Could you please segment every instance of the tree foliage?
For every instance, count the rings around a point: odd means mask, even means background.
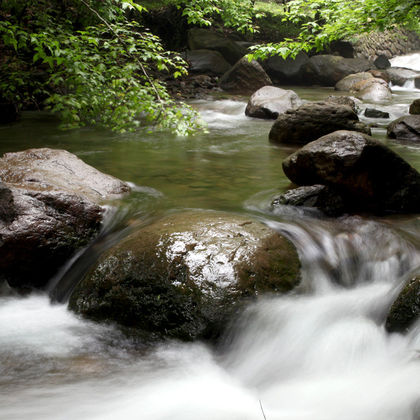
[[[64,127],[70,128],[96,124],[120,131],[133,130],[142,125],[156,125],[184,135],[199,129],[198,116],[190,107],[171,98],[163,81],[169,75],[175,78],[186,74],[185,62],[176,54],[166,51],[159,38],[140,25],[145,2],[138,0],[0,0],[0,98],[28,106],[44,107],[60,115]],[[350,37],[361,32],[389,29],[398,24],[419,30],[420,0],[291,0],[284,7],[282,19],[302,28],[297,36],[287,38],[282,42],[255,46],[251,58],[264,58],[269,55],[294,56],[300,51],[323,50],[331,41]],[[166,4],[177,5],[190,24],[208,26],[216,19],[222,20],[224,26],[234,28],[241,32],[256,31],[255,22],[261,8],[255,6],[255,0],[165,0]]]
[[[253,58],[264,58],[270,55],[279,55],[285,58],[290,55],[295,56],[301,51],[321,51],[333,41],[343,39],[349,39],[353,36],[365,32],[380,30],[391,29],[396,26],[402,26],[420,32],[420,0],[294,0],[287,3],[284,14],[283,20],[292,22],[301,26],[301,30],[299,36],[295,38],[286,38],[283,42],[275,44],[271,43],[254,48]]]
[[[165,50],[157,37],[140,26],[138,22],[127,20],[124,9],[131,8],[140,11],[141,7],[130,1],[67,0],[63,1],[43,0],[19,1],[3,0],[3,19],[0,23],[0,32],[4,48],[8,49],[7,59],[0,64],[0,90],[3,98],[18,102],[34,103],[38,106],[40,97],[48,109],[60,116],[65,129],[95,124],[120,131],[133,130],[142,125],[157,124],[161,127],[171,129],[179,134],[187,134],[198,128],[197,114],[185,104],[175,102],[169,95],[161,78],[163,74],[172,74],[174,78],[186,73],[185,62],[177,55]]]

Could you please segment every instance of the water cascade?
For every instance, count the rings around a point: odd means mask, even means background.
[[[271,122],[253,120],[244,116],[245,101],[220,100],[196,102],[209,126],[210,134],[194,139],[137,138],[133,135],[103,137],[101,132],[83,131],[58,138],[52,123],[26,116],[20,125],[2,130],[5,150],[24,149],[27,129],[40,131],[40,143],[67,148],[100,169],[143,186],[121,205],[117,222],[105,228],[98,249],[126,234],[117,225],[159,214],[173,208],[199,207],[252,214],[289,237],[297,247],[302,261],[302,281],[297,291],[285,296],[263,296],[245,310],[232,324],[216,347],[201,343],[166,342],[151,348],[123,335],[115,326],[98,324],[81,319],[68,311],[65,304],[52,304],[46,293],[23,297],[3,294],[0,298],[0,418],[11,420],[77,419],[82,420],[129,419],[154,420],[334,420],[418,420],[420,416],[420,322],[415,323],[406,334],[388,333],[384,326],[388,309],[403,285],[420,267],[420,223],[416,216],[379,218],[363,216],[344,216],[337,220],[324,218],[317,213],[279,208],[273,213],[269,205],[274,193],[289,185],[280,168],[281,159],[291,152],[291,148],[274,148],[266,141]],[[62,278],[72,279],[84,271],[97,255],[90,249],[62,270]],[[410,101],[419,96],[417,91],[396,91],[394,100],[387,106],[395,117],[403,115]],[[420,170],[420,149],[414,145],[389,144]],[[296,89],[303,98],[322,98],[332,93],[330,89]],[[384,126],[380,125],[373,133],[383,140]],[[418,65],[420,54],[412,54],[411,59]],[[54,290],[61,281],[57,277],[50,286]],[[401,58],[392,62],[401,66]]]

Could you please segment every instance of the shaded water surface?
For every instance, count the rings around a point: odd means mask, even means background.
[[[51,304],[46,295],[0,297],[0,419],[35,419],[246,420],[251,419],[298,420],[418,420],[420,416],[420,323],[415,324],[406,335],[385,333],[384,322],[387,310],[403,284],[420,266],[420,219],[415,216],[376,219],[359,216],[343,217],[337,220],[326,219],[313,212],[280,208],[273,213],[269,205],[273,196],[289,185],[281,169],[281,160],[296,149],[268,145],[268,132],[272,123],[244,117],[245,99],[198,101],[194,104],[208,123],[210,133],[193,138],[179,138],[162,134],[115,135],[104,131],[88,129],[64,133],[58,130],[56,122],[47,115],[27,113],[20,123],[0,128],[0,152],[21,150],[30,147],[51,147],[67,149],[97,168],[134,184],[135,192],[121,203],[118,211],[110,212],[109,229],[119,221],[141,222],[175,208],[201,208],[253,214],[289,237],[297,245],[303,265],[302,282],[298,293],[286,296],[263,296],[232,324],[217,349],[204,344],[168,342],[151,349],[124,337],[116,328],[85,321],[68,312],[65,305]],[[413,144],[402,144],[385,139],[385,121],[373,120],[379,124],[373,133],[420,170],[420,147]],[[409,103],[420,95],[420,90],[401,89],[394,92],[392,103],[376,107],[389,111],[394,118],[407,113]],[[334,93],[331,89],[296,89],[304,99],[319,99]],[[70,269],[78,274],[78,264],[90,265],[89,254]],[[105,241],[117,240],[118,232],[115,237],[105,237]]]

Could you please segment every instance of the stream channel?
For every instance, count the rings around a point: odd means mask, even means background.
[[[0,128],[0,154],[32,147],[49,147],[66,149],[100,170],[132,183],[135,191],[111,214],[102,237],[103,247],[127,224],[146,221],[175,209],[197,208],[251,214],[273,227],[287,233],[299,250],[308,292],[298,295],[262,297],[245,311],[216,348],[200,343],[165,342],[150,350],[125,337],[114,327],[86,321],[68,311],[65,304],[52,304],[47,293],[22,297],[0,296],[0,420],[75,419],[206,420],[420,420],[420,321],[406,335],[386,333],[384,323],[387,311],[404,283],[420,266],[420,220],[418,215],[380,218],[361,216],[347,216],[331,220],[313,212],[284,207],[273,212],[270,208],[271,199],[290,184],[281,168],[282,159],[297,149],[270,145],[267,136],[273,122],[249,118],[244,115],[246,98],[231,98],[193,102],[208,125],[210,133],[188,138],[156,133],[116,134],[96,129],[87,129],[65,132],[59,130],[56,120],[44,113],[26,113],[20,122]],[[420,171],[420,145],[386,140],[386,120],[360,119],[379,124],[372,133]],[[391,120],[408,113],[408,106],[420,93],[411,86],[393,89],[393,102],[374,106],[391,114]],[[305,100],[317,100],[334,93],[332,88],[293,88]],[[67,278],[76,278],[93,257],[88,255],[65,268]],[[420,67],[420,53],[401,58],[406,66]],[[58,286],[61,279],[52,279],[50,290]]]

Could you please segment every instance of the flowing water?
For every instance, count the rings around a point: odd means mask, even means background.
[[[298,248],[303,266],[303,279],[299,294],[263,297],[247,309],[233,325],[216,349],[201,343],[168,342],[151,349],[123,336],[115,327],[84,321],[68,311],[64,304],[51,304],[46,294],[18,297],[4,294],[0,299],[0,418],[21,420],[62,419],[219,420],[291,420],[418,420],[420,416],[420,323],[415,324],[406,335],[388,334],[384,328],[385,314],[404,283],[420,266],[420,219],[415,216],[376,218],[356,216],[327,219],[314,212],[281,208],[273,212],[269,205],[273,196],[289,184],[281,169],[281,161],[295,148],[270,146],[267,139],[272,122],[254,120],[244,116],[245,98],[198,102],[194,103],[209,126],[209,134],[191,138],[181,138],[160,134],[115,135],[104,131],[88,129],[62,133],[49,115],[28,113],[20,123],[0,128],[0,153],[33,147],[65,148],[101,170],[133,183],[135,191],[111,213],[103,237],[110,242],[123,234],[117,227],[133,220],[142,221],[175,208],[201,208],[256,215],[272,227],[288,235]],[[420,146],[385,140],[386,121],[378,119],[375,134],[420,171]],[[391,103],[375,106],[391,113],[391,119],[406,114],[411,100],[420,97],[420,91],[406,88],[395,91]],[[91,261],[88,252],[63,270],[77,277]],[[310,100],[322,98],[333,93],[331,89],[296,89],[302,98]],[[52,280],[52,289],[58,282],[57,278]]]

